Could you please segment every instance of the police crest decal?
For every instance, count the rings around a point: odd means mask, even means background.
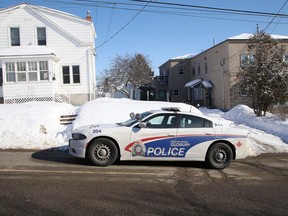
[[[146,150],[144,144],[140,141],[136,141],[134,145],[132,147],[132,156],[140,156],[144,157],[145,155]]]

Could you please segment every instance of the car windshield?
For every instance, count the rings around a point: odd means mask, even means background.
[[[135,118],[132,118],[124,122],[118,123],[116,124],[123,126],[129,127],[136,123],[137,122],[139,121]],[[139,114],[141,115],[141,119],[143,119],[150,115],[151,114],[153,113],[150,112],[146,112]]]

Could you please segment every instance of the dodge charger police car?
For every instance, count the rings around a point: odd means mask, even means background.
[[[99,124],[91,125],[77,129],[72,132],[72,137],[69,141],[69,153],[74,156],[82,158],[87,158],[93,165],[105,166],[113,164],[117,159],[124,160],[153,160],[182,161],[205,161],[211,168],[222,169],[228,166],[233,159],[246,158],[249,148],[249,142],[247,138],[247,131],[213,118],[201,114],[188,112],[181,112],[179,108],[163,108],[160,110],[148,111],[141,114],[130,113],[130,119],[124,122],[115,124]]]

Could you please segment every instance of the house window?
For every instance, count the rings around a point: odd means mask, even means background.
[[[3,81],[2,68],[0,68],[0,86],[3,86]]]
[[[10,30],[10,34],[11,46],[20,46],[20,32],[18,27],[11,27]]]
[[[80,70],[79,66],[72,66],[73,74],[73,83],[80,83]]]
[[[40,61],[39,63],[40,79],[41,80],[49,80],[49,74],[48,65],[48,61]]]
[[[75,65],[71,66],[62,66],[63,82],[63,84],[69,84],[80,83],[80,66],[78,65]]]
[[[18,82],[35,81],[39,81],[39,73],[40,75],[40,81],[43,80],[49,80],[48,73],[48,61],[39,61],[41,62],[34,61],[30,61],[28,62],[7,62],[5,63],[6,77],[6,81],[9,82],[13,82],[17,81]]]
[[[7,62],[9,63],[5,63],[6,73],[6,78],[7,82],[13,82],[17,81],[15,79],[15,66],[14,62]]]
[[[34,62],[28,62],[28,77],[29,81],[36,81],[38,80],[37,77],[38,66],[37,65],[37,61],[32,61]]]
[[[205,63],[205,74],[208,74],[208,65],[209,64]]]
[[[244,96],[242,97],[248,96],[248,94],[246,90],[242,88],[240,88],[240,96]]]
[[[37,44],[40,45],[46,45],[46,28],[44,27],[38,27],[37,30]]]
[[[253,64],[255,62],[255,58],[254,55],[250,54],[241,54],[240,57],[240,62],[241,66],[244,66],[248,64]]]
[[[185,68],[181,67],[179,68],[178,69],[178,74],[180,75],[184,75],[184,69]]]
[[[178,89],[174,89],[173,92],[174,97],[175,96],[179,96],[179,90]]]
[[[62,67],[63,77],[63,84],[70,84],[70,73],[69,66],[64,66]]]
[[[193,66],[192,69],[192,75],[195,76],[196,74],[195,66]]]
[[[18,62],[16,63],[17,69],[17,81],[20,82],[25,82],[26,80],[26,62]]]
[[[202,88],[194,88],[193,91],[193,99],[196,100],[203,100],[203,97]]]
[[[284,62],[288,62],[288,53],[285,53],[283,56],[283,60]]]
[[[200,63],[198,63],[198,75],[202,74],[201,73],[201,70]]]

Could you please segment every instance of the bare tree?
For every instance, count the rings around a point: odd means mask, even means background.
[[[154,74],[150,66],[150,63],[147,57],[146,57],[141,54],[135,54],[131,60],[130,61],[129,72],[128,77],[128,81],[132,84],[134,88],[133,93],[133,98],[135,98],[135,96],[136,88],[140,88],[140,87],[148,84],[152,82]]]
[[[150,62],[147,57],[141,54],[136,54],[133,56],[128,55],[122,56],[118,55],[113,59],[109,69],[106,69],[102,77],[101,86],[109,86],[115,91],[119,91],[128,97],[130,97],[130,93],[124,89],[128,83],[132,84],[134,89],[133,90],[133,100],[135,97],[135,93],[137,88],[141,87],[141,86],[151,82],[153,79],[153,73],[150,66]],[[104,89],[107,91],[107,88]]]
[[[283,59],[285,51],[285,47],[280,45],[277,40],[273,39],[270,35],[261,32],[252,36],[248,44],[248,51],[250,54],[250,60],[245,63],[247,64],[242,64],[239,75],[239,83],[242,89],[247,91],[248,95],[251,95],[253,99],[253,105],[254,113],[258,116],[263,116],[272,105],[279,103],[284,103],[288,101],[288,86],[287,82],[288,74],[288,64]]]

